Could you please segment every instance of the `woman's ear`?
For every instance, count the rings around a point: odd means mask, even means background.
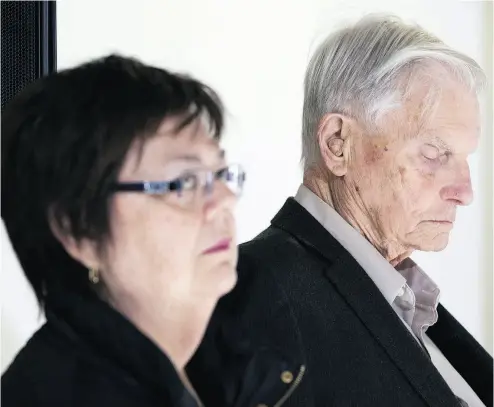
[[[352,121],[345,116],[340,114],[329,113],[323,117],[320,123],[317,134],[319,147],[323,161],[330,172],[339,177],[343,176],[347,173],[348,169],[350,153],[351,135],[349,127]]]
[[[87,238],[83,238],[78,240],[74,238],[70,231],[70,222],[66,218],[61,222],[57,222],[52,214],[49,215],[49,225],[53,234],[61,244],[69,255],[77,261],[85,266],[85,267],[99,269],[100,267],[100,262],[95,242]]]

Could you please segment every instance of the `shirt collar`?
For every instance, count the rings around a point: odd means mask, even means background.
[[[380,254],[370,242],[339,215],[336,210],[322,200],[305,186],[301,184],[294,199],[302,206],[348,251],[366,272],[383,295],[390,306],[408,285],[415,294],[415,299],[418,304],[423,304],[436,308],[440,291],[437,286],[411,259],[407,259],[399,265],[397,270]]]

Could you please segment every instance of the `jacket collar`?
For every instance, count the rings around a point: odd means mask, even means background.
[[[439,301],[440,292],[439,288],[425,272],[410,258],[403,260],[395,269],[364,236],[353,227],[332,207],[322,200],[302,183],[295,197],[296,201],[302,206],[343,246],[368,275],[388,302],[403,319],[419,341],[423,341],[423,336],[428,327],[432,326],[437,320],[437,305]]]
[[[367,274],[355,260],[321,224],[315,219],[299,204],[293,198],[289,198],[279,212],[272,221],[273,226],[283,230],[298,240],[317,255],[322,257],[328,266],[325,271],[326,276],[345,299],[358,317],[370,332],[378,344],[385,350],[389,357],[416,390],[430,406],[438,407],[455,406],[459,405],[457,400],[444,380],[435,368],[426,354],[417,343]]]

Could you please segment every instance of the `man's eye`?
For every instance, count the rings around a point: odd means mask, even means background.
[[[426,159],[431,160],[435,160],[439,158],[440,154],[440,152],[438,148],[434,146],[430,145],[424,145],[422,149],[422,154]]]

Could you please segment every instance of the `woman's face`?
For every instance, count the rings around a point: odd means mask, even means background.
[[[222,181],[217,180],[208,194],[200,187],[195,192],[187,191],[152,195],[141,192],[117,192],[113,195],[110,207],[110,224],[111,236],[103,248],[104,256],[98,260],[101,277],[111,297],[119,299],[129,297],[135,300],[160,297],[167,303],[174,299],[184,302],[210,299],[215,301],[233,288],[236,282],[237,251],[234,214],[237,197]],[[171,181],[187,175],[219,170],[225,166],[224,155],[217,142],[209,134],[200,121],[194,122],[178,133],[173,133],[178,120],[168,119],[162,123],[156,136],[147,140],[144,144],[137,144],[131,148],[120,172],[119,182],[161,181]]]

